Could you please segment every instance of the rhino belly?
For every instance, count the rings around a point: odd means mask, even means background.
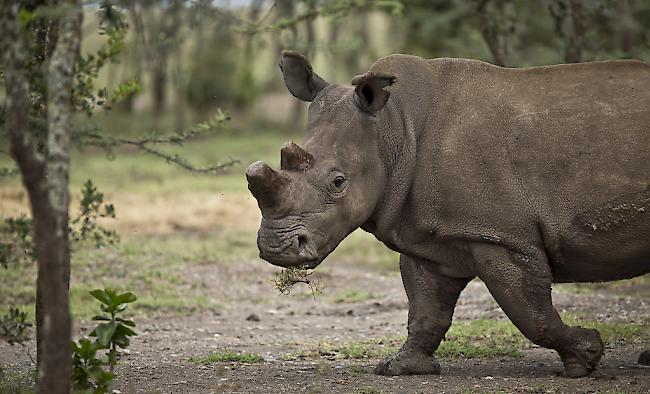
[[[608,281],[633,278],[650,272],[650,193],[645,192],[627,200],[612,202],[591,211],[577,215],[560,237],[559,257],[553,263],[555,282],[591,282]]]

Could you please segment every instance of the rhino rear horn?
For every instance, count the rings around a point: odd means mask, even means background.
[[[291,181],[288,177],[275,171],[263,161],[258,161],[251,164],[246,171],[246,175],[248,182],[248,187],[252,194],[257,200],[260,208],[270,208],[279,204],[282,192]]]
[[[281,169],[287,171],[307,171],[312,165],[314,160],[312,155],[293,142],[288,142],[281,147]]]
[[[329,84],[314,72],[311,65],[307,59],[299,53],[285,50],[282,53],[279,65],[282,72],[285,83],[288,89],[295,97],[307,102],[311,102],[322,89]]]
[[[355,87],[354,101],[361,110],[366,113],[373,114],[384,107],[390,95],[384,88],[391,85],[396,82],[397,78],[394,74],[379,72],[369,72],[362,75],[357,76],[353,78],[352,83]]]

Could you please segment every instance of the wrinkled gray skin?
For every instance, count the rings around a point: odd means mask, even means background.
[[[409,301],[408,337],[399,353],[382,361],[375,372],[388,375],[440,373],[434,354],[450,325],[457,297],[471,279],[479,277],[518,329],[535,344],[558,351],[569,377],[586,376],[597,366],[604,348],[597,330],[565,326],[551,302],[551,283],[607,281],[630,278],[650,272],[650,65],[636,61],[611,61],[520,69],[502,68],[478,61],[446,58],[428,60],[406,55],[393,55],[378,60],[367,73],[354,79],[353,86],[329,84],[314,73],[307,60],[294,52],[284,52],[280,64],[288,90],[302,100],[311,101],[304,150],[291,142],[281,149],[281,171],[275,171],[262,162],[252,163],[247,172],[249,188],[258,201],[263,215],[258,241],[261,257],[278,266],[317,265],[352,231],[360,227],[400,254],[400,269]]]

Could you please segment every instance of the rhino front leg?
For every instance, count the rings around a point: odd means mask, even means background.
[[[503,247],[495,245],[480,244],[474,246],[473,250],[480,278],[484,281],[492,295],[510,319],[526,337],[539,346],[557,350],[564,364],[564,375],[570,377],[579,377],[588,375],[595,369],[604,351],[604,347],[597,330],[578,327],[569,327],[563,323],[558,313],[552,304],[551,293],[552,274],[545,255],[541,252],[534,256],[526,256],[512,252]]]
[[[433,262],[413,258],[402,254],[400,258],[400,271],[409,302],[408,331],[408,336],[400,351],[394,355],[382,360],[376,368],[375,373],[383,375],[434,374],[440,374],[440,366],[433,355],[451,324],[454,307],[461,292],[465,287],[470,279],[460,279],[444,276],[432,270]]]

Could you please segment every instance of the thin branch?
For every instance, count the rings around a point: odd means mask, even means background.
[[[165,160],[169,163],[173,163],[186,170],[193,172],[207,174],[215,174],[235,165],[240,163],[240,161],[235,159],[231,159],[227,162],[205,167],[197,167],[193,165],[185,159],[176,154],[169,154],[142,144],[136,144],[141,151],[148,153],[161,158]]]
[[[259,26],[259,23],[248,22],[248,26],[241,28],[240,31],[251,35],[270,32],[287,29],[297,25],[304,21],[314,19],[318,17],[334,16],[339,16],[344,15],[354,10],[367,10],[379,8],[387,8],[393,10],[400,10],[400,3],[396,2],[376,0],[358,1],[360,0],[348,0],[334,4],[327,3],[319,7],[313,7],[303,13],[290,18],[283,18],[276,22],[265,26]]]
[[[275,0],[271,5],[267,11],[255,24],[256,27],[258,27],[268,18],[272,11],[276,6],[279,0]]]
[[[199,167],[192,164],[186,159],[177,154],[172,154],[165,152],[153,147],[152,145],[172,145],[181,146],[188,140],[213,132],[221,127],[223,123],[230,119],[228,115],[222,111],[218,111],[214,117],[187,130],[162,136],[158,136],[152,135],[137,139],[133,139],[118,137],[114,137],[98,129],[94,130],[78,132],[78,137],[81,146],[94,146],[101,147],[110,151],[114,147],[122,145],[127,145],[134,146],[143,152],[163,159],[169,163],[172,163],[186,170],[197,173],[208,174],[215,174],[235,165],[241,162],[235,159],[230,159],[229,161],[205,167]]]

